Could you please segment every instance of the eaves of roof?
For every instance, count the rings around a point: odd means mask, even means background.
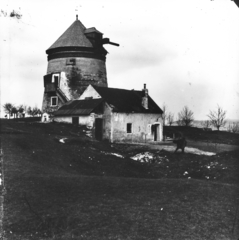
[[[69,103],[67,103],[65,104],[56,111],[53,114],[53,115],[58,116],[62,116],[81,115],[88,115],[92,113],[103,101],[103,99],[90,99],[88,100],[74,100]]]

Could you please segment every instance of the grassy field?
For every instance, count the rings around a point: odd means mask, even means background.
[[[223,131],[205,131],[204,132],[202,128],[191,127],[177,126],[165,126],[164,129],[164,134],[165,134],[171,137],[173,136],[173,133],[176,137],[179,136],[181,132],[187,139],[190,139],[196,141],[200,141],[210,143],[217,143],[226,144],[239,145],[239,134]]]
[[[145,145],[133,145],[111,144],[94,141],[85,136],[82,128],[60,124],[44,124],[36,122],[28,122],[8,120],[1,120],[1,147],[4,153],[3,160],[5,186],[4,195],[4,238],[8,240],[49,239],[153,239],[157,240],[172,239],[239,239],[239,223],[237,210],[239,202],[239,176],[238,151],[226,152],[219,153],[214,156],[202,156],[191,154],[174,153],[153,149]],[[157,161],[153,163],[140,163],[129,158],[144,151],[151,151],[156,157]],[[217,132],[217,143],[238,144],[238,135],[233,135]],[[196,133],[192,134],[184,132],[189,140],[212,141],[216,138],[205,137],[207,133],[193,129]],[[59,143],[60,138],[67,138],[65,143]],[[121,154],[124,158],[115,156],[114,153]]]

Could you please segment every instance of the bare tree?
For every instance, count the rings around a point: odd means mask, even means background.
[[[18,112],[23,113],[24,111],[24,106],[22,104],[17,107],[18,111]]]
[[[18,106],[17,108],[18,114],[19,112],[19,117],[23,117],[24,110],[24,106],[22,104]]]
[[[210,112],[208,116],[210,120],[211,125],[215,127],[219,131],[221,127],[224,127],[226,123],[226,111],[224,111],[218,104],[216,111],[211,111],[210,109]]]
[[[42,114],[42,112],[39,108],[37,114],[39,116],[43,115]]]
[[[162,116],[163,122],[163,126],[167,125],[166,124],[167,116],[167,107],[165,103],[164,103],[162,108],[163,112]]]
[[[13,104],[9,103],[5,103],[3,106],[3,108],[6,114],[9,114],[9,119],[11,114],[12,114],[12,110],[14,106]]]
[[[239,122],[234,122],[230,124],[229,123],[228,130],[230,132],[235,133],[239,133]]]
[[[32,108],[32,116],[34,116],[38,115],[38,108],[36,106]]]
[[[11,113],[11,115],[12,113],[15,119],[17,116],[18,111],[16,107],[13,107]]]
[[[174,121],[174,113],[173,115],[170,111],[167,116],[167,121],[170,126],[171,126]]]
[[[34,116],[41,116],[42,113],[40,109],[36,106],[32,108],[31,111],[31,115]]]
[[[24,103],[23,107],[25,114],[27,112],[28,106],[25,104]]]
[[[33,116],[33,112],[31,107],[29,106],[27,109],[27,113],[31,116]]]
[[[201,124],[203,128],[209,128],[211,126],[211,122],[208,120],[206,120],[201,123]]]
[[[182,126],[186,126],[187,127],[192,126],[192,124],[194,120],[194,113],[190,110],[189,109],[187,106],[184,106],[182,110],[178,113],[178,119],[177,121],[178,125]]]

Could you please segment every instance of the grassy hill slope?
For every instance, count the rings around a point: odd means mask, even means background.
[[[127,157],[139,152],[148,150],[146,146],[139,146],[134,148],[133,152],[125,145],[110,144],[93,141],[82,134],[82,129],[69,125],[22,122],[3,120],[1,124],[1,146],[3,150],[5,190],[4,201],[4,234],[6,239],[136,239],[236,239],[239,235],[236,211],[238,204],[238,152],[224,153],[211,157],[205,156],[195,156],[191,154],[177,154],[154,151],[159,156],[164,157],[161,164],[139,163]],[[58,141],[62,138],[67,138],[65,145]],[[125,158],[117,157],[111,153],[123,154]]]

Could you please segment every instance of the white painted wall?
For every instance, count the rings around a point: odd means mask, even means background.
[[[56,74],[52,74],[52,83],[56,82],[55,81],[54,77],[57,76],[58,78],[58,82],[60,79],[60,74],[58,73],[54,73]]]
[[[92,115],[84,116],[62,116],[62,117],[60,116],[54,117],[54,121],[56,122],[60,122],[72,124],[72,117],[78,117],[79,121],[79,125],[84,125],[90,128],[93,128],[94,124],[95,118],[94,114],[90,114]]]
[[[159,125],[158,134],[158,141],[163,141],[163,136],[162,119],[161,114],[154,114],[132,113],[109,113],[104,115],[104,138],[109,140],[112,142],[147,142],[154,141],[154,135],[152,134],[151,127],[152,125],[157,124]],[[127,133],[127,123],[132,123],[132,133]]]
[[[98,93],[94,88],[92,85],[89,85],[83,93],[79,98],[78,100],[83,100],[88,97],[92,97],[94,99],[98,99],[102,97],[98,94]]]
[[[83,125],[90,126],[92,129],[94,122],[94,116],[90,115],[91,116],[80,116],[79,119],[79,125]]]
[[[68,123],[72,124],[72,117],[67,117],[69,116],[65,117],[54,117],[54,121],[57,122],[61,122]]]
[[[43,113],[42,116],[41,121],[44,122],[49,122],[50,118],[49,120],[49,114],[47,113]]]
[[[60,74],[59,87],[64,94],[65,94],[68,99],[71,99],[71,94],[70,89],[68,85],[68,81],[69,81],[66,76],[66,73],[65,72],[61,72]]]

